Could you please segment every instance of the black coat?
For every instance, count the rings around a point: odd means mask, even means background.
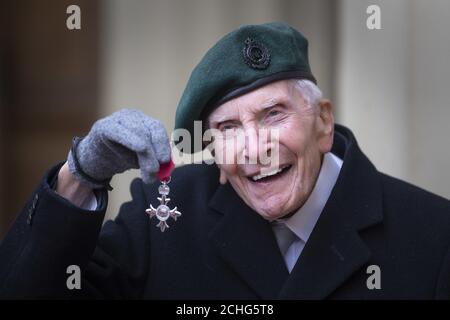
[[[91,212],[77,208],[56,194],[50,187],[61,165],[50,170],[12,227],[0,248],[0,298],[30,297],[88,297],[194,299],[322,299],[417,299],[450,298],[450,201],[378,172],[360,150],[351,132],[337,124],[333,149],[344,161],[337,183],[292,273],[288,274],[269,223],[254,212],[242,201],[229,184],[220,186],[218,169],[213,165],[191,165],[176,169],[172,176],[170,206],[177,205],[183,215],[177,222],[169,221],[170,228],[163,233],[155,226],[157,221],[144,214],[148,204],[158,205],[157,184],[146,186],[137,178],[131,185],[132,201],[123,204],[115,221],[109,221],[101,228],[107,201],[107,192],[101,191],[99,212]],[[81,290],[68,290],[66,285],[68,265],[80,265],[83,277]],[[381,289],[367,289],[368,265],[379,265],[381,273]]]

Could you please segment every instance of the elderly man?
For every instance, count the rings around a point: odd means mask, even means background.
[[[227,35],[210,49],[193,72],[177,109],[175,128],[194,133],[194,121],[203,120],[203,129],[214,130],[214,154],[226,152],[231,160],[214,165],[196,164],[176,169],[171,176],[171,182],[149,184],[170,159],[169,140],[161,123],[135,110],[122,110],[97,122],[85,138],[75,139],[67,160],[49,171],[12,227],[0,249],[0,295],[5,298],[80,297],[189,299],[323,299],[425,299],[450,297],[450,206],[447,200],[379,172],[362,153],[350,129],[334,124],[331,103],[323,98],[308,64],[307,40],[297,31],[282,23],[244,26]],[[107,190],[112,176],[131,168],[141,168],[142,177],[131,184],[132,201],[123,204],[117,219],[101,225],[107,205]],[[78,285],[70,286],[70,266],[80,267],[82,277]],[[277,135],[277,139],[261,139],[261,129]],[[273,160],[263,164],[259,159],[262,153],[269,154]],[[235,143],[240,136],[244,143]]]

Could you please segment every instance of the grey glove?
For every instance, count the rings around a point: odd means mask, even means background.
[[[109,182],[114,175],[133,168],[140,168],[143,181],[148,184],[155,179],[155,175],[159,169],[159,163],[165,163],[170,161],[171,153],[169,138],[162,123],[135,109],[123,109],[95,122],[88,135],[82,139],[76,137],[68,157],[68,165],[71,173],[94,189],[106,187],[110,190]]]

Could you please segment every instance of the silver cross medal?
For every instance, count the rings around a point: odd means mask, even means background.
[[[181,217],[181,212],[177,211],[177,207],[170,209],[167,204],[171,199],[167,197],[170,191],[168,184],[170,183],[170,174],[167,179],[166,177],[159,180],[163,183],[159,186],[158,190],[160,197],[156,198],[160,201],[160,205],[155,209],[150,203],[150,208],[146,209],[146,213],[152,218],[156,216],[159,221],[159,223],[155,226],[160,228],[161,232],[164,232],[170,226],[166,223],[170,216],[176,221],[178,217]],[[169,172],[171,171],[169,168]]]

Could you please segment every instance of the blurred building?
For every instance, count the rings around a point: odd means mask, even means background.
[[[83,28],[78,31],[69,31],[66,26],[66,8],[74,1],[58,0],[42,0],[38,1],[18,0],[0,0],[0,7],[0,101],[1,105],[0,120],[0,196],[0,237],[27,200],[47,169],[65,158],[74,135],[83,135],[99,115],[99,6],[98,1],[82,0],[76,2],[83,8],[82,15]]]
[[[447,99],[448,85],[450,81],[450,43],[448,33],[450,26],[450,2],[443,0],[352,1],[348,0],[139,0],[68,1],[54,0],[32,1],[2,0],[0,10],[1,35],[0,62],[0,98],[2,102],[0,128],[0,233],[6,228],[46,169],[54,163],[65,159],[72,136],[85,134],[95,119],[124,107],[135,107],[164,122],[169,132],[173,126],[175,109],[191,71],[209,47],[225,34],[243,24],[285,21],[303,32],[310,41],[310,63],[324,94],[334,102],[338,122],[348,126],[353,130],[362,148],[379,169],[443,196],[450,197],[450,153],[447,129],[450,116]],[[140,173],[136,170],[114,177],[108,215],[113,216],[121,204],[130,198],[128,187],[131,179]],[[78,4],[82,11],[82,30],[67,31],[65,8],[70,4]],[[381,7],[381,30],[369,30],[366,26],[366,7],[375,3]]]

